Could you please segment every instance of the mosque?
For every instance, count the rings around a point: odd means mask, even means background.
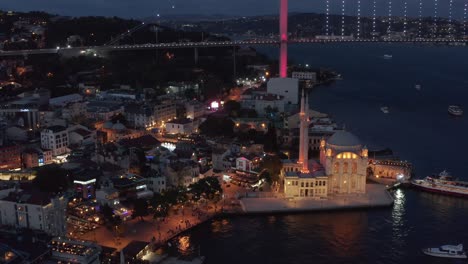
[[[328,140],[322,139],[320,147],[320,162],[308,159],[308,131],[310,120],[306,114],[309,108],[306,96],[303,90],[301,100],[300,121],[299,160],[287,160],[283,161],[283,168],[280,176],[283,180],[284,194],[286,198],[324,198],[335,195],[343,194],[350,195],[355,194],[357,195],[366,193],[366,171],[368,164],[368,150],[354,134],[344,130],[335,132]]]

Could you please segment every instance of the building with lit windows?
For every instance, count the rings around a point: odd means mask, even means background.
[[[69,138],[68,131],[66,127],[60,126],[51,126],[41,131],[41,147],[44,149],[51,150],[53,155],[56,156],[64,154],[68,152]]]
[[[368,164],[368,150],[355,135],[347,131],[338,131],[326,141],[322,139],[320,154],[320,163],[324,166],[326,175],[328,177],[330,194],[364,194],[366,191],[366,172]]]
[[[50,246],[52,258],[58,260],[58,263],[69,263],[92,264],[97,264],[101,263],[99,257],[102,250],[100,246],[94,243],[87,241],[78,240],[74,240],[64,237],[56,237],[50,242]]]
[[[308,159],[308,153],[310,149],[309,142],[309,132],[308,134],[310,120],[306,113],[308,106],[307,100],[303,94],[301,99],[299,148],[299,160],[283,160],[283,167],[280,177],[283,181],[284,187],[284,194],[286,198],[323,198],[338,194],[365,194],[366,190],[366,173],[368,162],[368,151],[366,147],[362,145],[358,138],[348,131],[336,131],[328,140],[322,139],[320,143],[320,163]]]
[[[176,104],[169,100],[164,102],[156,103],[154,106],[154,113],[156,124],[157,126],[161,126],[165,124],[164,123],[169,121],[175,118],[177,114],[176,113]]]
[[[175,119],[165,124],[165,132],[169,134],[171,134],[190,135],[194,130],[193,120],[186,118],[184,119]]]
[[[50,235],[60,236],[66,234],[66,212],[67,200],[65,197],[53,196],[47,193],[43,193],[36,190],[25,191],[21,190],[12,190],[7,196],[0,200],[0,225],[10,226],[17,228],[25,228],[35,230],[41,230]]]

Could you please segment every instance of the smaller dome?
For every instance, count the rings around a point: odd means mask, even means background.
[[[112,129],[113,125],[114,124],[110,121],[108,121],[103,124],[103,128],[108,129]]]
[[[345,147],[350,147],[361,146],[361,142],[360,141],[356,136],[349,132],[345,131],[337,131],[328,139],[327,143],[331,145]]]
[[[112,129],[115,130],[124,130],[127,128],[121,123],[118,122],[112,126]]]

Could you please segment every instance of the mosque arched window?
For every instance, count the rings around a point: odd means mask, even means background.
[[[334,173],[339,173],[339,163],[337,162],[335,163],[334,164],[334,171],[333,169]]]
[[[348,162],[344,162],[343,165],[343,173],[348,173]]]
[[[357,173],[357,162],[353,162],[352,165],[352,173],[355,174]]]

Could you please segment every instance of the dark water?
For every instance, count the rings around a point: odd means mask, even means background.
[[[290,48],[290,57],[297,63],[307,63],[313,66],[330,67],[343,74],[344,79],[328,87],[316,88],[311,95],[311,108],[332,114],[334,119],[361,138],[370,147],[390,147],[403,159],[413,162],[418,177],[446,169],[458,177],[468,180],[466,173],[468,166],[468,117],[450,118],[447,113],[448,104],[460,104],[468,112],[468,47],[450,47],[387,45],[317,46],[294,46]],[[423,247],[454,243],[463,243],[468,247],[468,200],[424,193],[409,189],[395,191],[396,202],[393,208],[375,210],[271,216],[240,217],[217,220],[200,226],[188,234],[184,244],[190,248],[200,248],[208,263],[422,263],[468,263],[464,260],[439,259],[425,256],[419,251]],[[388,106],[391,114],[385,115],[379,110],[380,106]],[[383,60],[383,54],[393,54],[393,60]],[[415,84],[422,84],[421,92],[414,89]],[[274,48],[263,50],[274,55]]]

